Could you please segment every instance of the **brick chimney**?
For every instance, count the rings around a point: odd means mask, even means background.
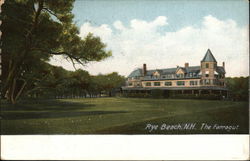
[[[223,68],[225,68],[225,62],[222,63]]]
[[[143,75],[145,76],[147,72],[146,64],[143,64]]]
[[[189,63],[185,63],[185,68],[189,67]]]

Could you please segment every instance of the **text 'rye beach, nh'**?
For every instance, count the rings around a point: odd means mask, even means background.
[[[239,127],[239,125],[223,125],[215,124],[199,123],[184,123],[172,124],[168,124],[164,123],[159,125],[160,124],[153,124],[147,123],[149,124],[146,124],[145,130],[149,130],[147,131],[151,132],[159,130],[164,131],[164,130],[168,131],[183,130],[198,130],[196,129],[203,130],[223,130],[230,131],[237,130]]]

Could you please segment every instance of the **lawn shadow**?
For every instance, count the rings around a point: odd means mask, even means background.
[[[6,114],[2,115],[2,120],[14,120],[31,119],[45,119],[52,118],[50,119],[59,118],[75,117],[84,116],[99,115],[108,114],[123,113],[127,113],[127,111],[77,111],[71,112],[65,111],[61,112],[52,111],[48,112],[21,112],[13,113],[15,112],[8,113],[4,113]]]
[[[6,102],[3,103],[1,109],[1,119],[4,120],[8,120],[29,119],[34,119],[59,118],[74,117],[92,115],[110,114],[119,113],[126,113],[126,111],[100,111],[102,110],[96,111],[82,111],[88,109],[92,108],[91,109],[96,105],[77,102],[69,102],[53,99],[55,100],[26,100],[22,101],[17,104],[13,105]]]
[[[84,109],[91,108],[96,105],[83,103],[77,102],[70,102],[62,101],[59,99],[36,99],[34,100],[23,100],[14,105],[11,104],[6,102],[2,102],[1,109],[2,112],[15,111],[28,111],[26,112],[33,111],[65,111],[80,110]]]

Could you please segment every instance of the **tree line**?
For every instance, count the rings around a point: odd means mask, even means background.
[[[121,76],[115,72],[108,74],[104,74],[106,75],[101,74],[94,76],[89,74],[87,71],[79,69],[75,71],[68,71],[60,67],[53,66],[49,64],[44,64],[44,68],[40,68],[40,70],[36,76],[37,77],[33,77],[33,83],[29,85],[25,92],[23,93],[22,98],[77,98],[90,97],[113,96],[114,92],[119,92],[121,86],[124,85],[125,77]]]

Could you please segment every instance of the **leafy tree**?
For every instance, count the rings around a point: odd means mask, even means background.
[[[106,75],[102,75],[94,76],[92,78],[92,83],[93,81],[92,88],[91,86],[92,91],[98,91],[99,93],[103,92],[108,94],[110,96],[112,95],[112,91],[115,89],[120,87],[125,84],[125,77],[119,75],[118,73],[114,72]]]
[[[95,37],[90,33],[84,40],[79,37],[79,31],[73,21],[73,15],[71,11],[73,7],[74,0],[7,0],[2,7],[1,18],[3,22],[1,26],[2,36],[2,90],[1,94],[13,103],[25,92],[32,90],[34,84],[45,79],[39,71],[42,70],[49,72],[45,70],[47,61],[54,55],[60,55],[74,64],[81,64],[83,65],[91,61],[100,61],[110,56],[111,56],[111,51],[105,51],[106,45],[102,43],[99,37]]]
[[[235,78],[228,77],[230,78],[226,78],[226,82],[228,89],[229,87],[231,98],[235,100],[247,101],[249,98],[249,77],[233,77]]]

